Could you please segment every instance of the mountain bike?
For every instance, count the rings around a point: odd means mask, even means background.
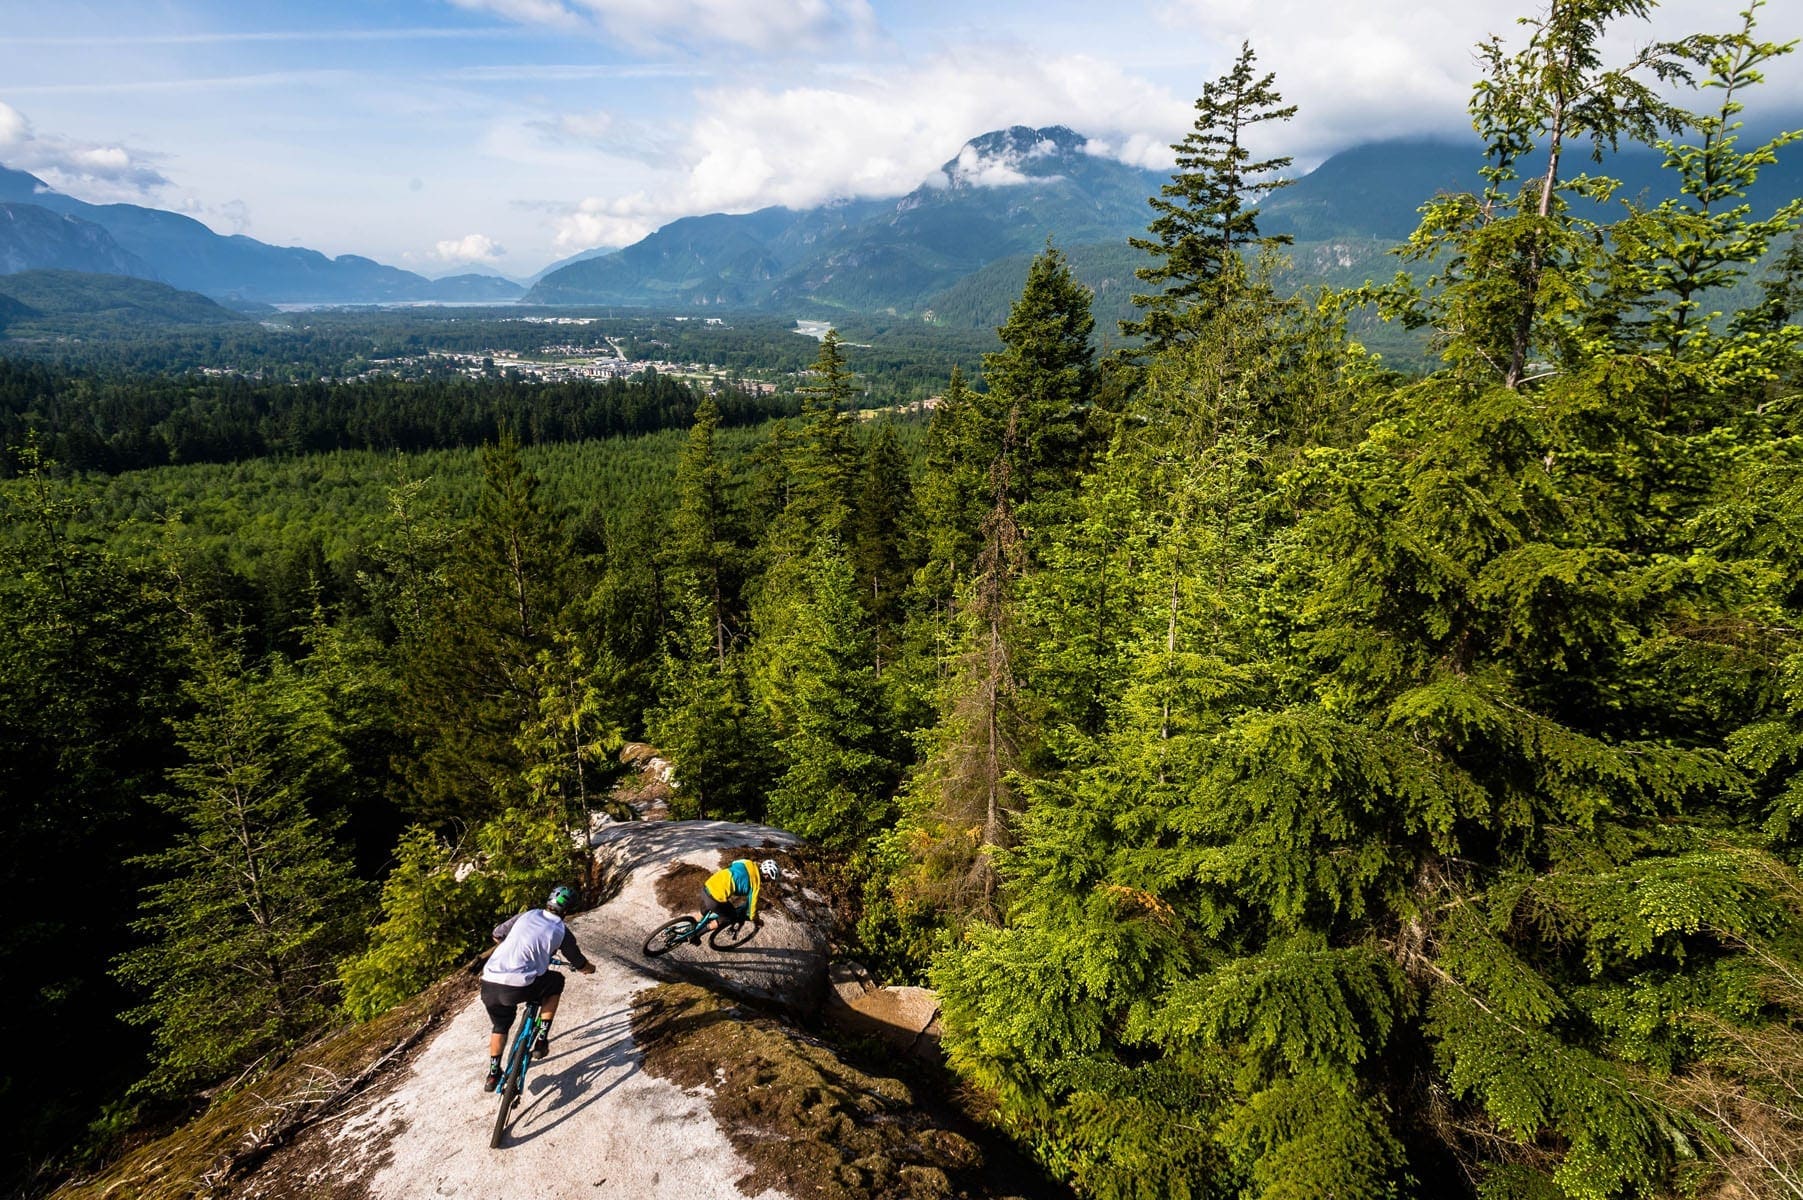
[[[491,1148],[500,1148],[514,1108],[523,1092],[526,1073],[532,1061],[532,1050],[541,1028],[541,1002],[537,1000],[525,1001],[522,1023],[512,1042],[501,1077],[494,1089],[501,1097],[489,1144]],[[553,958],[550,966],[569,966],[567,962]]]
[[[709,946],[717,951],[732,951],[754,936],[762,921],[752,922],[743,919],[729,924],[721,924],[716,913],[710,912],[700,917],[687,916],[678,917],[657,928],[647,938],[642,949],[648,957],[660,956],[682,945],[699,945],[705,933]]]

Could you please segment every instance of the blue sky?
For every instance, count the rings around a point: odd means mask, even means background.
[[[1006,124],[1068,124],[1095,139],[1097,151],[1158,168],[1189,124],[1194,96],[1248,36],[1300,112],[1272,148],[1308,162],[1362,137],[1459,131],[1474,69],[1469,47],[1487,33],[1509,33],[1520,4],[1475,0],[1433,6],[1402,0],[1139,0],[990,3],[978,0],[317,0],[303,5],[254,0],[0,0],[0,160],[88,200],[145,203],[188,212],[222,232],[372,257],[435,275],[478,266],[520,276],[587,246],[626,244],[679,215],[907,192],[971,136]],[[1738,3],[1672,0],[1642,37],[1733,26]],[[1794,109],[1803,103],[1803,60],[1783,59],[1758,107]],[[1782,40],[1803,30],[1803,4],[1762,9],[1762,33]]]

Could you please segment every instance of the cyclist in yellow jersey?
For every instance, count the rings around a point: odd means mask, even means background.
[[[737,925],[744,920],[756,920],[761,882],[779,880],[780,869],[774,860],[767,859],[755,864],[746,859],[739,859],[711,875],[703,885],[702,917],[704,921],[712,913],[721,926]]]

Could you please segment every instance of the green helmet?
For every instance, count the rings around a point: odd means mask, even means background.
[[[547,909],[560,915],[566,911],[577,899],[577,893],[572,887],[560,885],[552,889],[545,905]]]

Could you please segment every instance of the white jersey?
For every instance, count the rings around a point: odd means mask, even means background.
[[[490,956],[482,974],[484,980],[511,986],[526,986],[545,973],[552,957],[564,945],[568,930],[561,918],[543,909],[533,909],[512,918],[495,932],[504,938]]]

